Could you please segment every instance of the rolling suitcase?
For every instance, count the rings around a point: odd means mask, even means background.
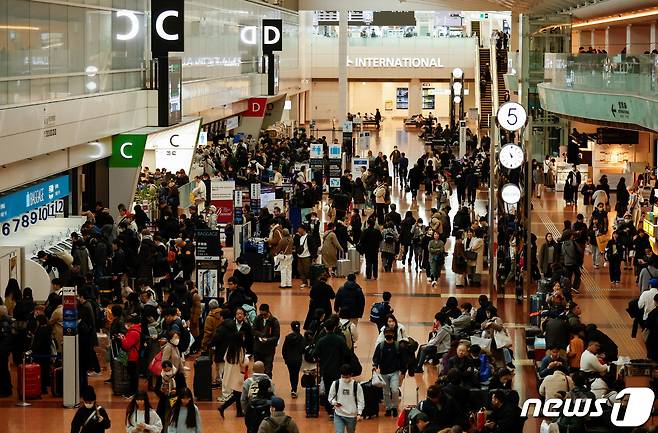
[[[19,398],[23,398],[23,390],[25,391],[25,395],[24,399],[36,399],[41,398],[41,376],[40,365],[35,363],[31,363],[29,364],[20,364],[18,367],[18,390]],[[25,380],[25,384],[23,386],[23,380]]]
[[[336,276],[339,277],[347,277],[348,274],[352,273],[352,265],[350,261],[346,258],[344,257],[337,260],[336,271]]]
[[[371,381],[367,381],[361,383],[364,399],[364,407],[361,416],[367,419],[373,418],[378,416],[379,408],[379,404],[383,396],[383,391],[381,388],[375,387],[371,384]]]
[[[316,383],[315,385],[311,386],[305,388],[305,410],[307,418],[319,418],[320,401],[319,388]]]
[[[539,326],[541,317],[540,314],[542,299],[542,297],[538,295],[530,295],[530,324],[534,326]]]
[[[200,356],[195,360],[194,369],[194,377],[193,386],[195,398],[200,401],[212,401],[212,362],[209,356]]]
[[[51,393],[53,397],[63,397],[63,367],[53,367],[51,370],[51,376],[50,374],[51,382]]]
[[[310,286],[312,286],[318,281],[319,277],[327,272],[326,267],[322,264],[312,264],[310,268],[310,273],[309,278],[310,282]]]
[[[352,272],[353,273],[357,274],[360,272],[361,266],[361,260],[360,255],[355,247],[352,247],[348,248],[348,258],[351,264]]]

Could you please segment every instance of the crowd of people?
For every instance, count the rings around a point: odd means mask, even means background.
[[[120,204],[115,215],[99,201],[78,232],[71,235],[71,254],[38,253],[38,259],[52,278],[52,290],[45,305],[36,305],[29,290],[10,279],[0,309],[0,396],[13,394],[8,358],[17,366],[28,349],[41,369],[41,391],[56,393],[51,376],[57,373],[63,346],[62,286],[77,286],[80,382],[82,403],[72,422],[72,433],[101,432],[110,428],[109,414],[98,402],[87,377],[101,374],[105,352],[109,352],[112,391],[129,399],[125,419],[127,433],[201,433],[201,418],[189,374],[201,374],[200,359],[207,357],[212,366],[207,379],[219,392],[218,416],[223,419],[234,404],[249,433],[297,432],[295,421],[285,413],[284,394],[295,400],[304,389],[307,417],[317,417],[322,406],[339,432],[353,432],[359,420],[375,415],[382,399],[385,416],[404,418],[422,433],[468,431],[479,409],[488,409],[482,430],[492,433],[522,432],[525,419],[520,416],[519,396],[512,388],[514,361],[511,336],[493,303],[483,294],[476,305],[450,297],[436,313],[426,341],[417,342],[395,315],[391,292],[384,292],[381,300],[368,307],[360,282],[399,269],[426,273],[429,286],[435,288],[448,261],[458,286],[478,286],[488,260],[488,217],[475,215],[474,206],[479,188],[489,183],[488,139],[469,135],[469,153],[458,159],[447,145],[436,155],[429,151],[412,163],[396,146],[390,155],[367,153],[369,164],[355,180],[348,169],[340,179],[340,188],[330,191],[323,206],[322,171],[307,178],[308,170],[294,168],[308,160],[310,142],[320,142],[328,154],[327,138],[308,137],[302,130],[289,139],[217,137],[197,155],[214,176],[244,185],[256,181],[281,187],[284,177],[292,180],[287,209],[243,209],[245,220],[267,243],[269,252],[278,266],[281,288],[290,288],[296,278],[302,288],[310,288],[307,315],[294,318],[288,330],[281,329],[275,309],[259,300],[254,270],[239,256],[232,267],[224,256],[218,264],[220,295],[206,300],[194,283],[194,230],[217,227],[209,197],[211,176],[207,173],[194,177],[193,204],[181,210],[179,189],[191,181],[185,171],[142,170],[139,187],[150,189],[159,204],[150,216],[138,205],[130,211]],[[643,293],[638,302],[638,323],[644,328],[650,359],[657,359],[658,262],[637,222],[641,201],[635,187],[618,186],[616,212],[624,220],[609,222],[610,191],[604,179],[595,188],[589,180],[582,188],[575,169],[568,183],[582,193],[587,216],[578,214],[576,222],[565,221],[563,234],[556,240],[550,232],[531,261],[538,286],[537,316],[549,353],[539,364],[540,393],[548,398],[613,392],[619,386],[611,363],[618,357],[616,344],[594,325],[580,323],[581,312],[573,297],[579,293],[584,253],[591,249],[596,268],[604,256],[614,284],[620,281],[621,265],[634,270]],[[436,368],[437,379],[413,412],[401,406],[399,390],[404,380]],[[365,272],[341,273],[337,262],[354,248],[365,261]],[[273,383],[272,372],[277,351],[282,355],[289,374],[289,383]],[[401,215],[391,197],[395,188],[412,198],[411,208]],[[374,344],[358,338],[366,316],[379,332]],[[356,350],[364,346],[372,361],[372,378],[368,383]],[[551,174],[551,166],[535,164],[538,184]],[[428,219],[418,213],[419,191],[431,209]],[[556,419],[559,427],[582,431],[568,419]],[[291,209],[299,209],[300,220],[293,219]],[[460,206],[453,216],[450,203]]]

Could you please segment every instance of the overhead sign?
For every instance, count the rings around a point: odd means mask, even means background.
[[[70,192],[68,175],[64,175],[23,188],[17,191],[0,197],[0,221],[5,221],[16,217],[68,196]]]
[[[262,24],[262,50],[264,54],[270,54],[278,51],[282,51],[282,43],[283,27],[281,19],[263,19]]]
[[[170,52],[184,52],[184,0],[158,0],[151,2],[151,50],[154,57],[165,56]]]
[[[248,101],[248,109],[242,115],[245,117],[262,117],[264,116],[267,104],[267,98],[250,98]]]
[[[357,57],[352,59],[348,57],[347,62],[347,67],[388,68],[444,68],[440,58],[417,57]]]
[[[229,131],[238,127],[239,125],[239,118],[238,116],[234,116],[229,118],[226,120],[226,130]]]
[[[147,138],[147,134],[120,134],[112,137],[112,154],[109,161],[109,167],[113,168],[118,167],[137,167],[141,166]]]
[[[329,158],[332,159],[339,159],[341,158],[341,154],[342,148],[340,144],[330,144],[329,147]]]
[[[323,156],[323,147],[322,143],[311,143],[310,146],[310,158],[316,158],[321,159]]]
[[[196,244],[195,249],[196,260],[220,260],[221,245],[220,230],[201,229],[197,229],[195,232],[195,240]]]
[[[6,237],[25,229],[28,229],[32,226],[42,221],[64,214],[64,200],[57,200],[41,207],[30,211],[3,223],[0,227],[0,231],[1,235]]]

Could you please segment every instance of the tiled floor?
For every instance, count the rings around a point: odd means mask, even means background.
[[[443,275],[439,285],[433,289],[426,281],[425,276],[398,266],[393,273],[381,273],[377,281],[358,280],[366,294],[368,308],[386,290],[393,292],[392,302],[399,320],[416,340],[425,342],[434,314],[450,295],[475,302],[479,294],[488,292],[485,280],[481,289],[457,289],[454,284],[454,275],[449,271]],[[633,277],[628,271],[624,274],[621,286],[610,288],[606,267],[593,271],[590,258],[586,257],[583,293],[576,298],[583,308],[583,322],[594,322],[620,345],[620,354],[643,358],[644,348],[642,341],[630,339],[630,320],[624,310],[628,299],[638,292]],[[61,407],[61,401],[50,397],[35,402],[29,408],[17,408],[15,398],[0,399],[0,431],[15,432],[60,432],[68,430],[74,411]],[[513,332],[518,363],[514,385],[523,398],[537,395],[534,374],[526,361],[523,345],[523,326],[527,321],[527,305],[519,304],[508,296],[499,296],[499,311]],[[288,332],[291,320],[303,320],[308,306],[307,291],[299,289],[280,291],[277,284],[256,283],[255,289],[262,301],[270,304],[272,312],[281,322],[282,336]],[[288,413],[299,423],[302,432],[326,433],[333,432],[333,425],[325,418],[307,420],[304,416],[303,391],[297,400],[290,400],[287,372],[279,351],[275,363],[274,380],[281,396],[286,400]],[[373,152],[381,150],[389,154],[395,144],[414,161],[425,150],[417,138],[417,131],[403,131],[401,120],[386,121],[378,137],[374,134],[371,147]],[[534,209],[533,230],[541,241],[547,231],[555,232],[566,218],[575,219],[575,211],[570,207],[566,208],[561,198],[548,192],[541,200],[535,200]],[[95,385],[101,404],[108,409],[113,424],[110,431],[118,433],[125,431],[124,424],[126,400],[112,396],[110,386],[103,384],[104,376],[89,380]],[[227,411],[227,417],[223,422],[216,411],[217,403],[201,402],[203,431],[244,432],[243,420],[236,418],[234,410]],[[364,372],[368,372],[376,334],[375,326],[366,319],[359,324],[360,341],[356,350],[364,366]],[[403,386],[403,403],[415,403],[417,386],[422,399],[427,384],[434,380],[431,374],[404,380]],[[401,214],[411,208],[417,215],[426,216],[431,204],[423,200],[413,203],[396,189],[393,195]],[[365,421],[358,428],[358,432],[387,433],[395,431],[395,423],[389,418],[381,418]],[[479,214],[485,214],[487,191],[480,191],[476,208]],[[536,422],[527,422],[525,432],[538,431]],[[342,282],[337,278],[329,281],[336,290]]]

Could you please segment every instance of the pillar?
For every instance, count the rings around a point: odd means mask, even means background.
[[[511,17],[511,21],[510,25],[511,29],[510,42],[510,46],[509,48],[510,52],[515,53],[519,48],[519,25],[520,27],[519,18],[519,14],[512,11]]]
[[[649,51],[652,51],[656,49],[656,34],[657,22],[655,21],[651,23],[650,32],[650,40]]]
[[[419,79],[410,79],[408,92],[408,112],[410,116],[416,114],[422,113],[422,111],[421,83]]]
[[[606,53],[610,53],[610,49],[609,38],[610,27],[608,25],[605,29],[605,43],[604,41],[605,46],[604,48],[606,52]]]
[[[631,24],[627,24],[626,29],[626,51],[627,55],[630,55],[631,53],[632,32],[631,31],[632,26]]]
[[[592,29],[590,32],[590,39],[589,46],[594,48],[596,46],[595,35],[595,29]]]
[[[338,102],[338,109],[336,116],[339,125],[341,125],[346,119],[348,108],[348,73],[347,69],[348,25],[348,11],[339,11],[339,39],[338,62],[338,85],[339,89]]]

